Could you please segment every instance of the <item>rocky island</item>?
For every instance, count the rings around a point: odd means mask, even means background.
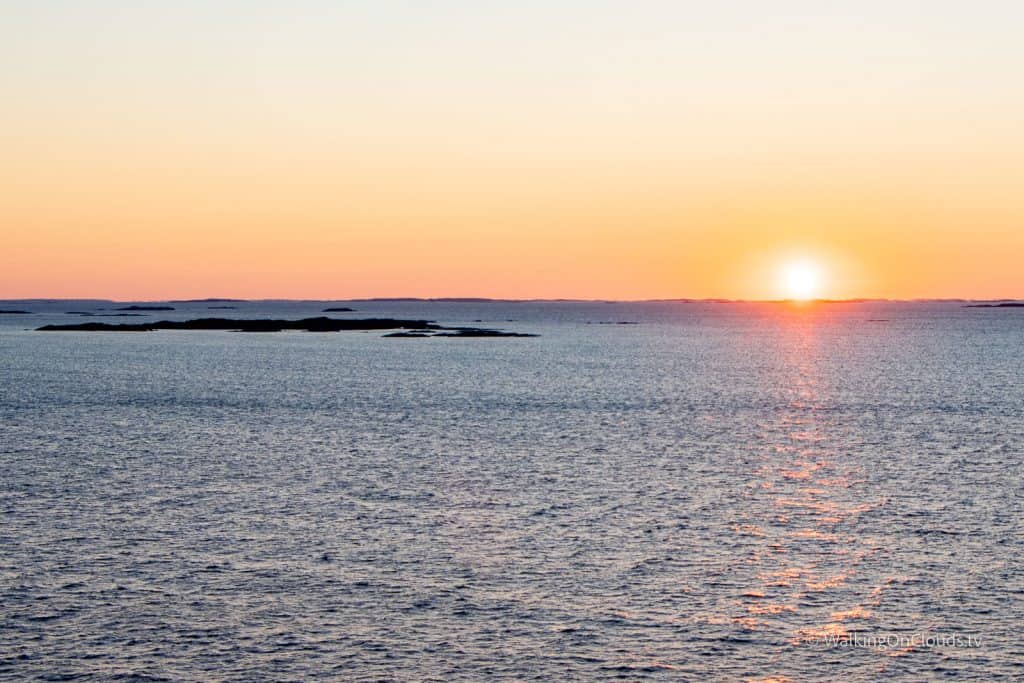
[[[967,308],[1024,308],[1024,302],[1018,302],[1013,302],[986,303],[980,304],[970,304],[964,306]]]
[[[222,330],[246,332],[278,332],[288,330],[316,332],[395,330],[397,332],[384,336],[409,337],[441,336],[446,337],[532,337],[538,335],[472,327],[446,327],[427,320],[376,318],[343,320],[325,317],[316,317],[297,320],[204,318],[182,321],[162,321],[131,324],[116,324],[95,322],[61,325],[47,325],[37,328],[37,331],[137,332],[145,332],[161,330]]]

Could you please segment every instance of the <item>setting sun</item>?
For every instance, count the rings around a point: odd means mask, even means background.
[[[787,263],[782,270],[782,287],[788,297],[797,300],[808,300],[814,298],[818,293],[820,278],[820,270],[815,264],[804,261]]]

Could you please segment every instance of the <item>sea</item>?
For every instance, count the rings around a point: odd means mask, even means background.
[[[969,308],[962,302],[734,303],[723,302],[251,301],[163,302],[173,311],[116,311],[132,301],[0,301],[0,326],[0,680],[64,681],[997,681],[1024,680],[1024,308]],[[410,318],[535,334],[520,338],[388,338],[380,331],[245,333],[229,331],[39,332],[39,325],[216,317],[297,319],[318,316]],[[323,313],[330,306],[350,306],[355,312]]]

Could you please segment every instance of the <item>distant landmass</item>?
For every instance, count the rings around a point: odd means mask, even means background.
[[[171,311],[176,309],[171,306],[153,305],[130,305],[117,308],[116,310],[123,311]]]
[[[470,297],[438,297],[434,298],[412,297],[377,297],[346,300],[357,303],[373,302],[386,303],[392,302],[396,303],[407,302],[450,303],[501,303],[505,304],[528,303],[621,303],[613,301],[563,298],[545,299],[517,299]]]

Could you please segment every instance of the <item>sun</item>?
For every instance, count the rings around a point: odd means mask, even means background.
[[[792,299],[804,301],[812,299],[818,294],[821,270],[815,263],[807,261],[795,261],[786,264],[781,268],[781,279],[782,287],[788,297]]]

